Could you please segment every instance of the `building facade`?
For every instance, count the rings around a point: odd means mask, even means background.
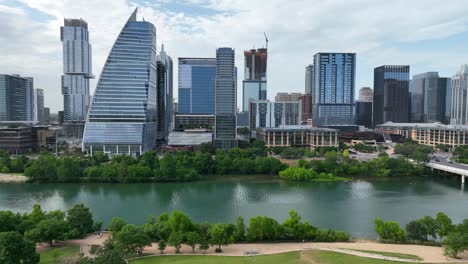
[[[373,112],[373,126],[379,125],[389,121],[396,122],[408,122],[409,116],[409,75],[410,67],[401,65],[384,65],[374,69],[374,89]]]
[[[349,125],[354,123],[354,96],[355,82],[356,54],[352,53],[318,53],[314,55],[313,79],[314,83],[312,88],[313,104],[313,122],[315,126]]]
[[[45,120],[44,111],[44,93],[43,89],[34,89],[34,121],[36,121],[40,123],[40,124],[44,124]]]
[[[171,57],[164,51],[164,45],[163,45],[160,53],[157,57],[157,98],[158,128],[157,135],[159,144],[160,143],[166,142],[170,131],[172,127],[173,103],[173,66]]]
[[[314,67],[313,65],[309,65],[306,67],[305,76],[305,93],[307,94],[311,94],[313,90],[314,80],[313,78],[314,74]]]
[[[214,143],[217,148],[226,150],[237,147],[236,111],[237,105],[235,58],[235,51],[231,48],[218,48],[216,52],[216,71],[215,94],[215,120]]]
[[[85,121],[90,102],[89,86],[91,78],[95,78],[92,74],[92,50],[89,41],[88,23],[81,19],[64,19],[64,26],[60,28],[60,35],[63,47],[63,74],[61,80],[64,109],[64,119],[65,123],[83,122]]]
[[[257,139],[264,141],[266,147],[302,147],[312,149],[319,147],[338,147],[339,142],[338,135],[338,130],[325,128],[319,128],[308,126],[280,126],[282,127],[270,128],[261,128],[257,130]]]
[[[356,115],[355,113],[356,119],[356,125],[363,126],[367,128],[372,128],[372,102],[358,100],[358,101],[355,102],[356,106]]]
[[[243,106],[242,111],[248,111],[249,107],[249,102],[255,100],[266,100],[267,96],[267,49],[253,49],[251,50],[244,51],[244,63],[245,67],[244,69],[243,92]]]
[[[33,148],[33,135],[31,126],[25,125],[0,124],[0,150],[6,151],[13,154],[23,154],[31,152]]]
[[[449,87],[450,82],[448,78],[440,78],[437,72],[428,72],[413,76],[412,85],[411,116],[411,122],[422,123],[433,123],[435,122],[448,123],[446,109],[447,111],[447,102],[452,99],[447,100],[447,96],[451,97],[451,86]]]
[[[156,148],[157,116],[157,109],[156,42],[156,29],[153,24],[146,21],[136,21],[137,10],[135,10],[127,21],[113,46],[105,64],[95,91],[86,123],[82,147],[91,154],[96,151],[101,151],[110,155],[118,154],[137,155]]]
[[[277,94],[275,97],[275,102],[285,102],[296,101],[300,101],[300,99],[302,95],[301,93],[277,93]]]
[[[359,99],[360,101],[369,102],[373,102],[373,97],[374,91],[369,87],[362,87],[359,91]]]
[[[215,89],[216,67],[216,58],[178,58],[178,89],[179,93],[178,102],[178,113],[187,114],[215,114]]]
[[[174,130],[177,131],[184,131],[190,129],[204,129],[211,130],[214,128],[214,124],[215,116],[210,114],[175,114],[175,126]]]
[[[0,74],[0,121],[34,121],[34,100],[33,79],[29,77],[22,77],[18,75],[10,75]]]
[[[288,125],[301,125],[302,121],[302,111],[301,102],[297,101],[271,102],[267,100],[260,101],[250,101],[249,118],[249,126],[252,136],[255,136],[255,131],[257,128],[274,127],[278,127]]]
[[[312,102],[312,95],[310,94],[305,94],[300,97],[300,100],[302,108],[302,122],[300,123],[304,124],[313,123],[312,120],[312,109],[313,111]]]
[[[453,125],[468,125],[468,72],[468,65],[465,64],[461,66],[460,70],[452,77],[451,86],[452,90],[451,91],[452,95],[451,104],[451,119],[450,123]]]

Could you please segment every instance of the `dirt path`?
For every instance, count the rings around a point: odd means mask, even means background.
[[[18,183],[22,182],[26,182],[28,178],[22,175],[14,174],[6,174],[0,173],[0,183],[14,183],[18,182]]]

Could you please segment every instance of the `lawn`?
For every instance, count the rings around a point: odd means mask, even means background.
[[[237,257],[213,256],[192,256],[188,255],[174,256],[165,256],[149,257],[131,261],[130,264],[202,264],[215,264],[219,263],[228,264],[248,264],[252,263],[259,264],[354,264],[352,263],[361,264],[405,264],[402,262],[396,262],[358,257],[340,253],[324,251],[304,251],[302,252],[291,252],[279,254],[259,256]]]
[[[389,257],[395,257],[403,259],[419,260],[423,260],[421,258],[415,255],[407,254],[396,253],[386,252],[377,251],[361,250],[357,250],[351,249],[351,250],[365,253],[376,254]]]
[[[63,247],[59,247],[39,252],[40,254],[40,264],[53,264],[60,263],[64,260],[74,257],[78,257],[79,252],[80,248],[79,246],[65,246]]]

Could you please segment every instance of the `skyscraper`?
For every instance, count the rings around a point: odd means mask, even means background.
[[[162,45],[162,49],[160,53],[157,57],[157,86],[158,128],[157,135],[158,133],[158,140],[162,142],[166,141],[171,127],[172,119],[172,107],[173,89],[173,65],[171,57],[167,55],[164,49],[164,45]]]
[[[356,54],[352,53],[318,53],[314,55],[313,79],[314,83],[312,87],[313,111],[313,121],[314,125],[319,126],[348,125],[354,124],[354,94],[355,82]]]
[[[287,126],[295,125],[296,126],[301,125],[302,121],[302,105],[301,101],[291,101],[271,102],[268,100],[261,100],[257,101],[251,101],[250,104],[249,115],[251,136],[255,135],[255,130],[258,128],[272,127]]]
[[[136,155],[155,148],[156,144],[157,121],[156,54],[156,28],[148,21],[137,21],[137,8],[127,21],[114,44],[105,64],[96,88],[90,108],[85,128],[83,142],[83,149],[92,153],[96,151],[102,151],[107,154],[121,154]]]
[[[216,67],[216,58],[178,58],[178,84],[179,90],[178,113],[187,114],[215,114],[215,89]]]
[[[362,101],[369,102],[373,102],[373,97],[374,91],[369,87],[362,87],[359,91],[359,100]]]
[[[64,119],[65,123],[81,122],[85,122],[90,100],[89,89],[90,79],[95,77],[92,74],[92,58],[91,46],[89,42],[88,23],[81,19],[64,19],[64,26],[60,28],[61,38],[63,46],[63,73],[61,82],[62,84],[62,92],[64,100]]]
[[[10,75],[0,74],[0,121],[34,121],[33,104],[34,104],[33,99],[34,95],[33,88],[33,79],[29,77],[22,77],[19,75]]]
[[[36,121],[40,123],[40,124],[44,124],[45,120],[44,115],[44,93],[43,89],[34,89],[34,121]]]
[[[314,80],[313,81],[314,71],[314,67],[313,65],[309,65],[306,67],[305,78],[305,93],[307,94],[311,94],[313,90]]]
[[[408,105],[409,101],[409,66],[397,65],[384,65],[374,69],[374,89],[373,112],[373,126],[379,125],[389,121],[394,122],[404,123],[409,121],[409,109]]]
[[[214,143],[217,148],[226,150],[237,147],[236,114],[237,100],[236,87],[235,52],[232,48],[218,48],[216,52],[216,71],[215,94],[215,120]]]
[[[363,126],[367,128],[372,128],[372,104],[374,103],[367,101],[363,101],[359,100],[355,102],[356,107],[356,111],[355,115],[356,119],[356,125]]]
[[[468,103],[468,65],[465,64],[461,66],[460,70],[452,77],[451,88],[452,88],[451,113],[451,125],[468,125],[468,117],[467,113],[468,109],[467,107]]]
[[[245,63],[243,86],[243,111],[248,111],[249,107],[249,101],[254,100],[266,100],[267,96],[267,49],[259,49],[257,50],[253,49],[251,50],[244,51],[244,65]]]
[[[411,121],[418,123],[430,123],[439,122],[446,123],[447,121],[446,114],[447,92],[451,97],[450,88],[448,89],[447,85],[450,81],[445,78],[440,78],[437,72],[428,72],[426,73],[418,74],[413,76],[412,85],[411,115]]]

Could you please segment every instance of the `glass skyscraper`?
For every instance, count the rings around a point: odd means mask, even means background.
[[[313,75],[312,79],[314,83],[312,87],[313,113],[313,122],[315,126],[351,125],[354,124],[354,98],[356,59],[356,54],[352,53],[318,53],[314,55]]]
[[[172,121],[173,105],[172,99],[173,97],[173,65],[171,57],[164,51],[164,46],[163,44],[159,55],[157,57],[157,91],[158,123],[158,130],[157,134],[159,142],[167,141],[168,136],[171,126]]]
[[[461,66],[459,71],[452,77],[451,86],[451,97],[452,95],[451,104],[451,119],[450,123],[453,125],[468,125],[468,65],[467,64]]]
[[[216,71],[215,94],[215,120],[214,143],[217,148],[226,150],[237,147],[236,114],[237,103],[236,82],[235,57],[235,51],[231,48],[218,48],[216,52]]]
[[[314,83],[313,79],[314,73],[314,67],[313,65],[309,65],[306,67],[305,78],[305,94],[311,94],[313,89],[312,86],[313,88]]]
[[[244,51],[244,61],[245,67],[244,71],[243,92],[243,111],[249,111],[249,102],[257,100],[267,100],[267,50],[266,48],[255,50],[255,49]]]
[[[373,112],[373,127],[388,122],[405,123],[409,121],[409,75],[410,67],[402,65],[384,65],[374,69],[374,89]]]
[[[29,77],[22,77],[18,75],[8,75],[0,74],[0,121],[34,121],[34,100],[33,78]]]
[[[153,24],[145,21],[136,21],[137,10],[135,10],[126,23],[115,42],[104,66],[93,97],[85,126],[83,142],[83,149],[92,153],[96,151],[102,151],[107,154],[121,154],[136,155],[155,148],[156,144],[157,119],[156,58],[156,29]]]
[[[216,67],[216,58],[178,58],[178,68],[179,72],[178,78],[179,90],[178,113],[185,114],[215,114],[215,89]]]
[[[64,25],[60,30],[63,49],[63,73],[61,82],[62,86],[62,91],[64,102],[64,122],[68,123],[85,121],[90,102],[89,87],[90,79],[95,77],[92,74],[92,59],[91,46],[89,43],[88,23],[80,19],[64,19]]]

